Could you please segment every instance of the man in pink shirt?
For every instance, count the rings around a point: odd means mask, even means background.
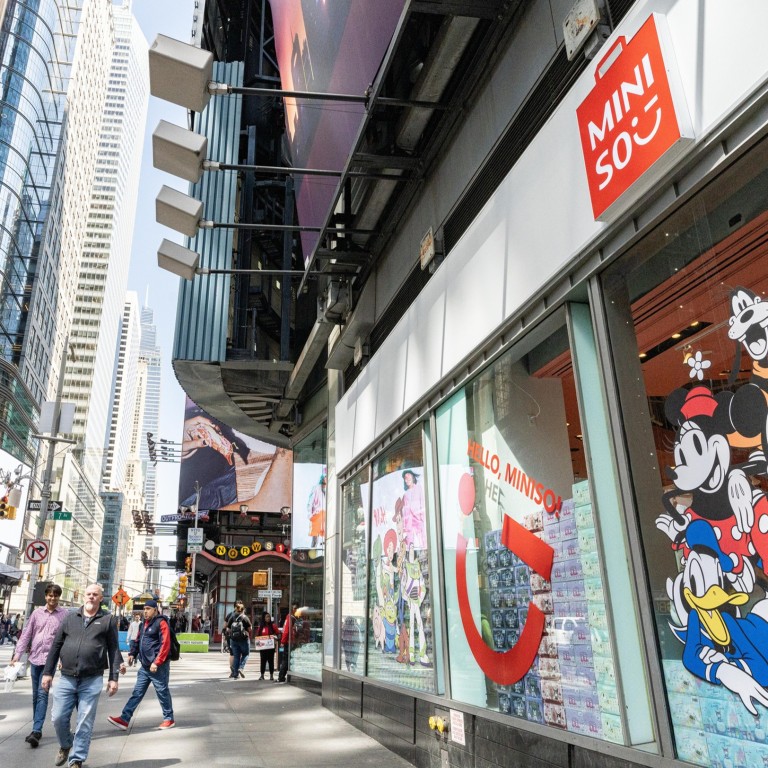
[[[46,716],[49,694],[40,685],[42,674],[50,648],[67,611],[58,605],[63,589],[58,585],[50,582],[45,589],[45,605],[34,610],[26,624],[16,646],[12,664],[18,663],[24,652],[28,651],[32,685],[33,730],[25,739],[33,749],[37,747],[42,736],[42,730]]]

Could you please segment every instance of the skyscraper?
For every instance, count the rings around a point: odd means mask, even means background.
[[[105,103],[99,114],[99,137],[92,182],[88,194],[87,216],[70,339],[78,359],[66,368],[63,400],[76,403],[74,435],[82,440],[77,453],[87,476],[94,485],[100,486],[104,460],[105,436],[110,433],[109,412],[114,355],[128,275],[148,93],[147,43],[132,14],[130,0],[124,0],[123,4],[112,6],[114,33]],[[123,467],[112,467],[119,477]]]
[[[55,355],[61,353],[62,342],[55,346],[60,272],[56,264],[47,263],[40,252],[45,222],[49,214],[54,176],[54,161],[59,149],[65,113],[64,94],[68,88],[83,0],[43,0],[35,3],[7,2],[0,13],[3,28],[0,37],[0,248],[0,369],[9,382],[2,397],[4,418],[0,422],[0,445],[29,465],[37,447],[33,438],[40,405],[48,390],[48,374],[59,367]]]

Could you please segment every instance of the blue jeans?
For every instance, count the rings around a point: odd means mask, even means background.
[[[46,716],[49,697],[49,692],[41,688],[40,684],[45,664],[38,665],[29,663],[32,686],[33,732],[42,732]]]
[[[61,678],[53,687],[52,719],[60,747],[71,750],[69,756],[70,763],[76,760],[83,761],[87,759],[99,698],[104,682],[103,675],[79,678],[61,674]],[[75,706],[78,712],[75,733],[71,733],[71,716]]]
[[[249,641],[247,638],[243,640],[230,640],[230,644],[233,655],[233,663],[232,665],[233,677],[237,677],[239,671],[244,669],[250,652]]]
[[[169,720],[174,719],[171,695],[168,687],[170,667],[170,663],[166,662],[158,667],[157,672],[153,673],[147,668],[140,664],[137,673],[137,678],[133,692],[123,709],[121,716],[123,720],[129,721],[149,688],[150,683],[153,684],[161,707],[164,719]]]

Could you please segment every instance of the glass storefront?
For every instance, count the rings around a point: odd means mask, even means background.
[[[294,446],[293,483],[293,505],[291,535],[291,595],[290,604],[298,607],[295,613],[295,642],[291,652],[290,671],[320,680],[321,675],[323,620],[323,577],[325,541],[327,467],[326,451],[327,435],[326,426],[321,426]]]
[[[768,427],[768,330],[768,140],[764,140],[654,230],[602,277],[603,289],[634,493],[676,750],[680,759],[701,765],[740,768],[768,765],[768,607],[765,565],[768,518],[766,446]]]
[[[435,691],[432,575],[428,545],[428,475],[424,460],[423,431],[420,425],[399,440],[373,463],[372,516],[370,525],[369,590],[368,677],[431,692]]]
[[[624,741],[600,557],[595,530],[595,507],[589,493],[586,453],[567,331],[564,321],[540,342],[511,350],[437,410],[437,436],[451,692],[453,699],[539,723],[615,742]]]
[[[367,542],[369,519],[370,472],[366,467],[342,486],[341,511],[342,515],[341,534],[341,597],[340,601],[341,623],[340,635],[341,657],[340,662],[343,670],[361,675],[365,673],[367,594]]]

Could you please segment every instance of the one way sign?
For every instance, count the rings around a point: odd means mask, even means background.
[[[63,503],[59,500],[49,499],[48,504],[48,512],[59,512],[63,510]],[[42,499],[32,499],[28,501],[27,507],[28,511],[40,511],[42,507]]]

